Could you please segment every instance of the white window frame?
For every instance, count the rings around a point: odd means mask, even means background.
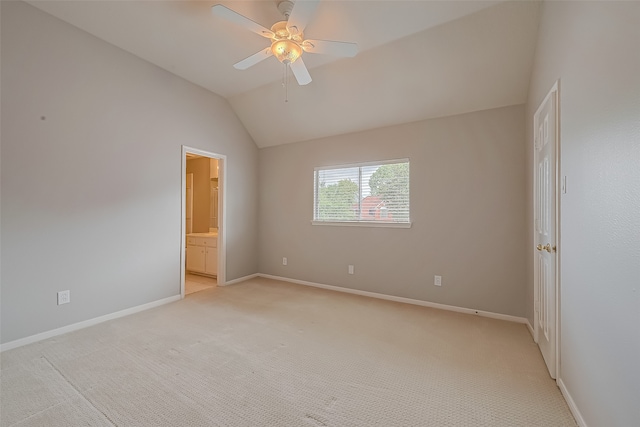
[[[316,167],[314,169],[313,213],[314,218],[311,222],[312,225],[329,226],[364,227],[399,228],[410,228],[412,224],[411,217],[411,207],[409,214],[409,220],[406,222],[395,222],[373,221],[360,220],[346,221],[324,221],[315,219],[317,212],[317,198],[319,191],[319,181],[317,178],[317,172],[324,170],[328,170],[354,168],[361,168],[371,166],[401,163],[411,163],[409,158],[395,159],[347,164]],[[362,171],[359,169],[359,179],[361,182]],[[358,186],[361,192],[362,185],[359,181]],[[409,207],[411,205],[409,200]],[[410,187],[410,178],[409,185]]]

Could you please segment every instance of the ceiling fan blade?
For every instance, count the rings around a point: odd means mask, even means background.
[[[291,35],[295,35],[303,32],[311,17],[318,6],[319,0],[296,0],[295,2],[287,23],[287,28]]]
[[[234,63],[234,68],[241,70],[244,70],[256,64],[273,55],[270,46],[242,60],[235,64]]]
[[[312,81],[311,77],[301,57],[297,59],[297,60],[290,64],[290,68],[294,75],[299,85],[306,85]]]
[[[325,54],[329,54],[342,57],[354,57],[358,52],[358,47],[356,43],[335,41],[317,40],[305,40],[301,45],[304,51],[310,53]]]
[[[212,5],[212,13],[218,16],[243,27],[266,38],[270,38],[274,37],[274,33],[268,29],[246,17],[220,4]]]

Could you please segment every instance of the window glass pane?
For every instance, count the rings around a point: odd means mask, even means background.
[[[359,168],[354,168],[332,169],[317,171],[316,196],[316,219],[323,221],[353,221],[358,219],[357,214],[359,207]]]
[[[378,167],[369,175],[368,182],[368,186],[370,190],[369,205],[376,205],[376,216],[375,220],[379,220],[397,222],[409,222],[409,162],[401,163],[386,164]],[[387,210],[382,216],[381,210]]]

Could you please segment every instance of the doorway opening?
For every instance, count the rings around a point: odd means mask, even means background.
[[[181,297],[192,293],[201,291],[225,284],[226,235],[225,230],[225,196],[226,156],[182,145],[181,159],[182,163],[181,174],[181,244],[180,248],[181,258]]]

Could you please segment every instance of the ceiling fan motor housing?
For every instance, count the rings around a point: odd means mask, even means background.
[[[302,43],[304,39],[304,34],[301,32],[294,35],[290,33],[287,27],[287,21],[279,21],[272,26],[271,30],[274,34],[273,40],[291,40],[297,43]]]
[[[302,54],[303,50],[300,44],[304,41],[302,32],[292,36],[287,28],[287,21],[279,21],[272,26],[271,30],[274,34],[272,41],[271,50],[274,56],[281,62],[286,64],[295,62]]]

